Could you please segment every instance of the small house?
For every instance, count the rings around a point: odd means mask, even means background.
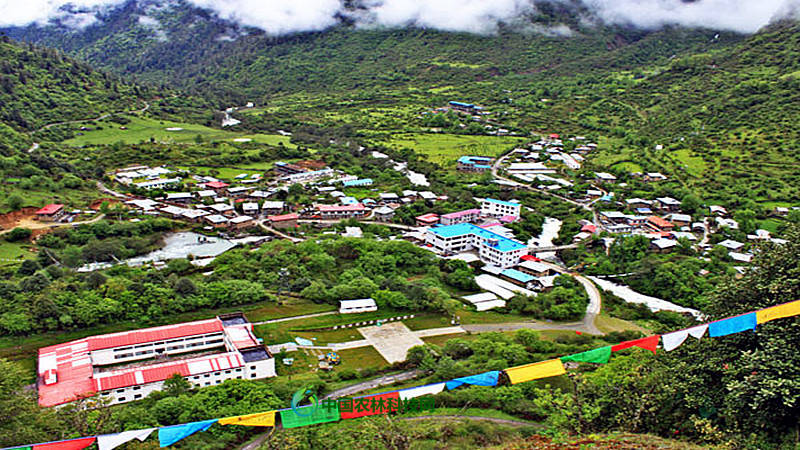
[[[339,313],[343,314],[360,313],[377,311],[377,305],[374,299],[370,298],[364,298],[366,299],[341,300],[340,303]]]

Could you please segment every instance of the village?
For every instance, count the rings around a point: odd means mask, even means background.
[[[220,254],[239,244],[257,246],[276,237],[296,243],[330,234],[342,220],[348,224],[340,233],[343,238],[365,238],[364,225],[384,226],[389,232],[382,238],[407,240],[445,260],[459,260],[475,268],[478,292],[460,296],[465,308],[478,313],[504,308],[516,296],[535,297],[553,289],[559,277],[572,277],[583,285],[589,299],[582,327],[595,332],[593,318],[601,312],[600,294],[593,282],[605,287],[606,280],[588,279],[563,266],[557,252],[582,246],[602,246],[607,249],[620,237],[638,235],[648,238],[653,253],[669,253],[687,244],[704,256],[715,247],[722,247],[741,273],[752,260],[754,244],[766,240],[782,243],[761,228],[742,242],[729,239],[713,240],[715,235],[740,226],[722,206],[711,205],[690,215],[682,209],[682,201],[666,196],[650,198],[628,197],[629,185],[608,172],[587,172],[582,165],[599,146],[579,136],[569,138],[570,152],[558,134],[550,134],[498,157],[460,155],[449,170],[471,175],[490,174],[505,198],[472,197],[475,207],[441,213],[427,212],[413,217],[413,223],[401,223],[396,212],[414,203],[430,209],[449,198],[430,189],[383,189],[372,180],[345,173],[316,160],[276,161],[270,171],[246,171],[227,178],[193,173],[190,168],[138,165],[120,167],[107,174],[109,201],[133,223],[148,217],[162,217],[181,222],[192,231],[175,244],[183,247],[196,238],[197,244],[217,246],[207,254],[191,249],[192,264],[205,266]],[[364,338],[338,343],[318,343],[303,337],[281,343],[257,337],[254,326],[242,313],[221,315],[213,319],[93,337],[39,350],[40,405],[51,406],[69,402],[86,393],[97,393],[113,404],[134,401],[163,388],[166,377],[177,372],[194,386],[207,386],[235,378],[259,379],[277,376],[276,353],[301,352],[312,359],[308,366],[316,370],[330,370],[342,361],[340,355],[359,348],[374,348],[387,363],[402,362],[411,347],[423,344],[423,338],[465,332],[457,317],[450,318],[450,327],[411,330],[402,323],[415,315],[368,319],[380,311],[373,298],[341,298],[337,314],[368,317],[318,329],[323,333],[353,328]],[[512,227],[530,210],[514,195],[528,189],[591,212],[592,219],[548,218],[549,229],[525,242],[518,240]],[[49,203],[34,213],[39,223],[56,225],[73,223],[84,212]],[[641,296],[650,309],[695,314],[699,312],[658,299]],[[553,244],[564,221],[578,220],[579,231],[565,244]],[[452,101],[449,108],[482,119],[486,114],[477,106]],[[629,173],[634,183],[661,183],[668,177],[655,173]],[[165,261],[142,258],[138,262],[165,269]],[[86,265],[78,271],[92,271],[113,266],[107,263]],[[290,203],[291,194],[303,193],[311,202]],[[296,358],[282,357],[283,366],[292,366]],[[427,183],[410,183],[417,188],[428,187]],[[376,151],[372,158],[387,158]]]

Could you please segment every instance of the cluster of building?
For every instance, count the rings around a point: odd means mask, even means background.
[[[137,400],[163,388],[164,381],[177,374],[196,387],[215,385],[230,379],[260,379],[276,376],[274,358],[253,334],[252,325],[240,312],[205,320],[89,337],[39,349],[38,358],[38,397],[40,406],[46,407],[62,405],[95,394],[107,399],[110,405]]]
[[[428,247],[444,254],[453,254],[474,251],[484,263],[502,267],[510,267],[519,262],[521,257],[527,254],[528,246],[513,239],[513,233],[507,228],[503,227],[501,223],[510,223],[518,219],[521,213],[521,204],[514,202],[486,198],[481,201],[481,208],[462,211],[443,215],[427,214],[416,218],[418,226],[426,226],[425,242]]]

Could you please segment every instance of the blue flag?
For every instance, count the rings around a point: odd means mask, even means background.
[[[500,371],[490,371],[480,374],[458,378],[446,382],[446,386],[448,390],[452,390],[464,384],[483,386],[497,386]]]
[[[755,330],[757,323],[756,312],[746,314],[730,318],[715,322],[709,323],[709,336],[714,337],[723,336],[750,330]]]
[[[218,421],[218,419],[209,420],[164,427],[160,428],[158,432],[160,447],[166,447],[175,443],[199,431],[205,431]]]

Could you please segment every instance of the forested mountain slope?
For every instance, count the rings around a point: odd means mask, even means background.
[[[121,82],[117,77],[94,70],[86,64],[71,59],[55,50],[14,43],[5,36],[0,43],[0,121],[19,131],[33,131],[48,123],[93,117],[109,111],[120,111],[141,105],[139,98],[145,93],[139,87]]]
[[[535,73],[569,62],[587,61],[582,67],[605,69],[627,68],[668,58],[673,55],[707,48],[710,44],[707,30],[668,29],[652,32],[618,27],[586,26],[580,21],[578,7],[554,3],[530,19],[529,28],[503,28],[496,36],[417,29],[356,29],[345,23],[324,32],[295,34],[276,37],[251,28],[244,28],[184,2],[130,1],[100,15],[101,21],[82,30],[76,30],[57,24],[9,29],[7,33],[13,37],[59,48],[97,67],[137,76],[150,81],[175,82],[185,87],[234,96],[240,93],[250,97],[277,92],[320,91],[391,86],[473,82],[505,75]],[[725,34],[712,43],[717,46],[742,39],[735,34]]]

